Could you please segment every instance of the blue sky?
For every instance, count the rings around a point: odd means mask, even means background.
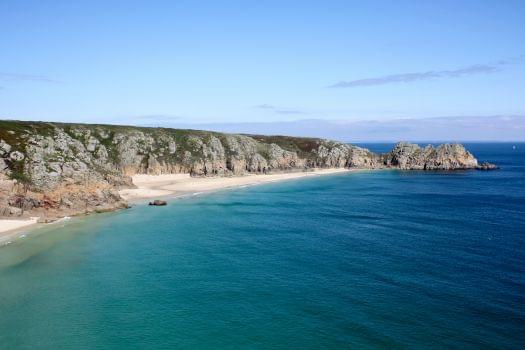
[[[525,116],[525,1],[185,1],[50,1],[0,0],[0,118],[16,119],[163,125],[213,123],[281,122],[303,120],[385,121],[402,118]]]

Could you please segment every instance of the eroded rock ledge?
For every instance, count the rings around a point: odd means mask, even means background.
[[[302,138],[279,136],[239,135],[193,130],[97,125],[10,121],[0,121],[0,216],[12,217],[36,215],[49,218],[125,208],[127,204],[118,193],[119,188],[133,187],[130,176],[136,174],[161,174],[188,173],[194,176],[238,176],[249,173],[269,173],[305,170],[309,168],[326,168],[341,167],[375,169],[390,168],[409,170],[424,170],[491,169],[496,167],[489,163],[478,163],[477,159],[460,144],[446,144],[435,147],[430,145],[423,148],[415,144],[400,142],[387,154],[377,154],[361,147],[334,141],[312,138]]]

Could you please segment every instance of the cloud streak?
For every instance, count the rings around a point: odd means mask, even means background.
[[[59,83],[59,81],[45,76],[39,75],[26,74],[10,73],[4,73],[0,72],[0,80],[13,81],[32,81],[36,82],[53,83]]]
[[[291,115],[303,114],[304,113],[298,110],[276,110],[274,111],[278,114]]]
[[[275,109],[275,106],[267,104],[263,104],[255,106],[256,108],[263,109]]]
[[[501,60],[497,62],[489,64],[477,64],[453,70],[442,70],[438,71],[434,70],[422,72],[407,73],[388,75],[379,77],[345,81],[340,81],[329,86],[329,88],[350,88],[359,87],[376,86],[397,83],[408,83],[427,80],[447,78],[458,78],[466,76],[482,74],[489,74],[501,71],[504,66],[521,62],[523,59],[523,55],[516,58],[505,60]]]
[[[308,136],[325,138],[351,142],[396,142],[401,140],[426,142],[433,141],[472,141],[525,141],[525,116],[494,115],[496,116],[458,116],[426,118],[406,118],[387,120],[334,120],[304,119],[287,121],[231,123],[183,124],[175,125],[178,127],[236,133],[298,136]]]
[[[304,112],[299,110],[296,110],[282,109],[272,105],[266,104],[263,104],[255,106],[255,108],[269,110],[273,111],[277,114],[288,115],[293,115],[304,114]]]

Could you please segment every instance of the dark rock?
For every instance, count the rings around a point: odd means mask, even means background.
[[[149,205],[152,206],[166,206],[167,204],[167,202],[163,200],[154,200],[153,202],[149,202]]]
[[[16,195],[9,198],[8,203],[11,206],[19,208],[25,211],[30,210],[34,208],[38,208],[42,206],[42,202],[39,200],[34,198],[28,197],[21,195]]]
[[[0,216],[7,216],[5,217],[14,216],[18,216],[22,215],[22,211],[20,208],[9,206],[0,206]]]
[[[340,142],[313,138],[302,138],[282,136],[240,135],[193,130],[181,130],[162,128],[147,128],[12,121],[0,121],[0,209],[0,214],[5,216],[22,214],[47,215],[60,216],[119,209],[128,206],[117,190],[134,187],[131,176],[137,174],[175,174],[184,173],[193,176],[233,176],[254,173],[274,173],[294,171],[306,171],[312,168],[347,168],[368,169],[393,168],[410,170],[497,169],[495,165],[487,163],[478,164],[477,159],[460,144],[421,147],[415,144],[398,143],[392,151],[385,154],[376,154],[367,149]],[[150,205],[167,205],[166,201],[156,200]]]
[[[475,168],[478,170],[495,170],[499,169],[499,167],[492,163],[486,162],[482,162]]]

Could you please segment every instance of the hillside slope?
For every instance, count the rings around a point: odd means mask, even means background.
[[[429,146],[422,148],[414,144],[400,143],[390,153],[376,154],[366,149],[344,143],[314,138],[301,138],[281,136],[239,135],[196,130],[188,130],[123,126],[12,121],[0,121],[0,216],[38,215],[52,217],[96,211],[113,210],[127,205],[118,194],[119,189],[133,186],[130,176],[136,174],[156,174],[189,173],[193,176],[238,176],[248,173],[266,173],[290,171],[302,171],[309,168],[349,167],[360,168],[441,169],[445,170],[478,168],[478,161],[461,145],[442,145],[436,148]]]

